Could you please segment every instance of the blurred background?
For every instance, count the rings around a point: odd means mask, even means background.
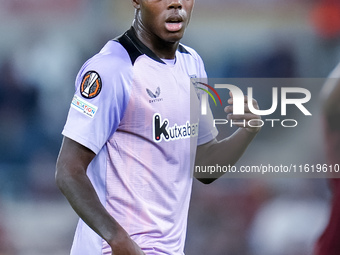
[[[57,188],[54,181],[55,163],[62,138],[61,133],[73,94],[75,77],[82,64],[99,50],[109,40],[121,34],[130,27],[134,12],[130,1],[106,0],[97,1],[81,0],[0,0],[0,133],[0,255],[61,255],[69,253],[76,224],[77,217]],[[205,61],[207,73],[211,77],[325,78],[340,60],[340,6],[337,0],[197,0],[192,21],[182,42],[196,49]],[[323,229],[328,218],[330,195],[326,179],[289,178],[245,179],[228,179],[224,178],[211,185],[206,186],[195,181],[189,217],[186,251],[187,255],[207,254],[212,255],[304,255],[311,254],[314,242]],[[307,125],[301,125],[298,129],[273,133],[267,129],[259,134],[239,164],[253,165],[263,161],[279,164],[295,161],[312,164],[325,162],[318,100],[314,100],[312,121]],[[313,88],[313,97],[317,97],[320,88]],[[222,134],[230,131],[222,130]]]

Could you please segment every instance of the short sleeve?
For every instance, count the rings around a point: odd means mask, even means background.
[[[218,134],[218,130],[217,129],[214,125],[214,120],[213,115],[209,104],[208,107],[207,111],[205,115],[200,114],[199,121],[199,126],[198,141],[198,145],[201,145],[209,142],[214,139],[215,139]]]
[[[198,145],[201,145],[209,142],[214,139],[215,139],[218,134],[218,130],[214,126],[214,120],[210,107],[209,108],[207,112],[207,115],[201,115],[200,117],[199,124],[199,128]]]
[[[198,141],[198,145],[201,145],[209,142],[214,139],[215,139],[218,134],[218,130],[217,129],[214,125],[214,120],[212,112],[210,106],[208,106],[207,113],[206,115],[200,115],[199,122],[199,130]],[[207,75],[204,66],[204,64],[200,56],[198,54],[199,70],[200,76],[200,80],[207,80]],[[198,93],[202,92],[201,89]],[[200,100],[200,98],[202,97],[198,96]]]
[[[75,93],[71,103],[66,123],[62,132],[63,135],[81,144],[90,149],[97,154],[116,130],[124,114],[129,98],[129,89],[128,82],[130,75],[129,68],[124,68],[124,61],[119,61],[109,55],[96,55],[84,64],[77,76],[75,84]]]

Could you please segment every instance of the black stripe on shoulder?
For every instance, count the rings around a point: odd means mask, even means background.
[[[190,52],[186,50],[186,49],[181,43],[178,48],[178,50],[180,53],[189,54],[190,54]]]
[[[138,57],[145,54],[146,55],[154,60],[163,64],[165,64],[161,59],[140,41],[137,37],[133,27],[132,27],[122,35],[112,40],[119,42],[124,48],[125,48],[129,55],[131,60],[132,64],[133,65]]]

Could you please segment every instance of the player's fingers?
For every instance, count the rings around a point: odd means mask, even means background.
[[[244,97],[244,102],[247,103],[249,102],[248,97],[246,94]],[[252,99],[252,103],[253,105],[257,105],[257,101],[253,98]]]
[[[229,99],[228,102],[230,105],[226,107],[225,107],[224,111],[228,113],[232,112],[233,108],[233,99]],[[258,110],[260,109],[258,104],[256,100],[254,99],[253,98],[252,103],[253,108]],[[245,101],[244,107],[244,111],[246,112],[250,112],[249,108],[249,104],[246,102]]]
[[[233,111],[233,106],[231,105],[227,106],[224,108],[224,110],[227,114],[228,113],[232,113]]]
[[[248,121],[250,120],[254,120],[258,119],[257,120],[261,119],[260,116],[250,113],[246,113],[242,115],[228,114],[227,117],[228,120],[242,121],[244,120]]]
[[[252,100],[251,104],[249,101],[248,103],[248,99],[245,95],[245,100],[244,101],[245,105],[250,106],[248,105],[252,105],[255,109],[257,109],[258,111],[259,107],[257,100],[253,99]]]
[[[252,99],[252,104],[255,109],[259,110],[260,109],[257,101],[258,100]],[[248,103],[248,105],[249,105],[249,104]]]
[[[233,113],[234,107],[233,105],[228,105],[230,106],[226,106],[224,109],[225,112],[228,113]],[[250,112],[248,105],[244,104],[243,111],[244,109],[244,113],[246,113]]]
[[[224,109],[225,112],[228,113],[233,113],[233,109],[234,109],[233,105],[228,105],[230,106],[226,106]],[[249,108],[248,104],[244,104],[244,113],[251,113],[250,109]],[[254,107],[254,108],[258,110],[259,108],[257,104],[252,106]]]
[[[227,103],[228,101],[228,104],[233,104],[234,103],[234,99],[231,93],[231,97],[228,99]],[[244,102],[247,103],[248,101],[246,96],[244,96]]]

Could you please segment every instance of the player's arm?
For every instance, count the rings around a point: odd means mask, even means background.
[[[92,184],[86,174],[86,171],[88,166],[95,156],[95,153],[78,143],[66,137],[65,137],[60,151],[56,166],[56,183],[75,211],[86,224],[111,245],[113,255],[142,255],[144,254],[135,242],[130,238],[128,234],[107,211],[101,203]]]
[[[324,86],[321,92],[322,108],[324,114],[328,116],[333,116],[339,114],[340,99],[340,63],[331,74]]]
[[[256,135],[261,129],[258,127],[243,126],[243,124],[236,124],[240,127],[232,135],[220,141],[215,139],[205,144],[198,146],[196,155],[195,166],[216,166],[216,164],[223,166],[233,166],[238,161],[245,151],[248,146]],[[224,109],[228,116],[229,121],[233,120],[235,123],[245,121],[247,124],[249,120],[260,120],[260,116],[251,113],[248,107],[247,97],[245,97],[244,105],[245,113],[244,115],[232,115],[233,107],[233,98],[230,93],[231,97],[228,101],[229,105]],[[223,175],[223,173],[217,173],[213,175],[209,173],[195,173],[194,174],[197,179],[205,184],[209,184]],[[253,99],[253,106],[257,109],[259,109],[257,102]],[[257,126],[255,122],[253,121],[253,126]]]

